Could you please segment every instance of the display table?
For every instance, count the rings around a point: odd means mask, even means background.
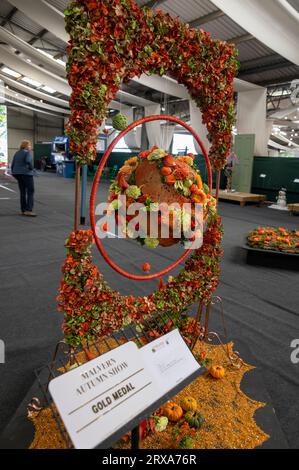
[[[239,202],[241,207],[243,207],[248,203],[254,202],[255,203],[260,204],[266,200],[266,196],[264,195],[256,194],[241,192],[228,192],[225,190],[220,190],[219,193],[219,199],[222,200],[232,201]],[[215,195],[215,190],[214,193]]]
[[[288,209],[294,216],[294,214],[298,214],[299,212],[299,203],[292,203],[294,204],[290,204],[288,205]]]
[[[264,266],[271,268],[286,269],[298,271],[299,267],[299,255],[294,253],[290,253],[279,251],[270,250],[266,250],[255,248],[246,245],[243,247],[247,252],[247,263],[251,265]]]

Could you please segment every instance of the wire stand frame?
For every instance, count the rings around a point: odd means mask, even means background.
[[[89,361],[130,341],[134,341],[138,347],[142,347],[170,331],[167,325],[172,321],[171,315],[167,313],[160,313],[162,314],[152,316],[135,325],[131,325],[97,341],[85,344],[75,349],[63,341],[60,341],[57,345],[54,352],[53,358],[50,364],[36,370],[35,373],[40,390],[43,398],[41,402],[36,396],[31,401],[28,406],[28,413],[39,412],[46,407],[50,409],[57,425],[59,431],[67,447],[72,449],[73,445],[50,395],[49,390],[49,384],[51,380]],[[140,417],[137,417],[134,426],[130,427],[130,423],[115,434],[100,445],[102,449],[105,444],[109,447],[123,435],[131,430],[131,448],[139,448],[140,435],[139,430],[139,422],[147,418],[152,413],[173,396],[175,395],[205,371],[203,367],[200,370],[194,373],[165,395],[163,397],[142,413],[142,419],[139,421]],[[110,440],[115,437],[114,441]],[[82,363],[82,356],[84,360]]]
[[[243,360],[242,360],[238,351],[230,351],[228,343],[228,336],[223,304],[221,297],[217,296],[211,297],[211,301],[206,304],[200,301],[198,308],[195,325],[199,325],[199,332],[195,331],[191,345],[191,351],[193,351],[198,340],[199,341],[204,341],[210,343],[214,342],[215,340],[220,344],[232,366],[239,368],[244,364]],[[213,306],[219,306],[221,319],[223,327],[223,331],[225,340],[225,345],[223,342],[218,332],[209,331],[209,322],[210,318],[211,310]]]

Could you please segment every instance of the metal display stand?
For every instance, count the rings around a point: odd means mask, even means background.
[[[167,331],[166,326],[171,319],[170,315],[164,313],[150,317],[148,320],[143,320],[140,324],[127,327],[97,341],[75,349],[71,347],[63,341],[57,344],[52,363],[35,371],[39,386],[44,398],[43,407],[49,407],[52,413],[62,437],[68,448],[72,448],[73,445],[56,408],[49,392],[49,384],[51,380],[69,371],[70,367],[73,369],[81,365],[78,360],[78,355],[83,355],[87,362],[130,341],[134,341],[137,346],[141,347],[164,335]],[[205,368],[201,367],[200,369],[191,375],[133,419],[103,442],[96,448],[103,449],[109,448],[117,442],[122,436],[131,431],[131,447],[138,450],[140,444],[139,427],[139,423],[147,418],[166,402],[205,372]]]

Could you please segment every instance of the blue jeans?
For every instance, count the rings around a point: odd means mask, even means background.
[[[33,176],[29,175],[12,175],[17,179],[20,192],[20,198],[21,210],[23,213],[26,212],[32,212],[34,204],[34,183]]]

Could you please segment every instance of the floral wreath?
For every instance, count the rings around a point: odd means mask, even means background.
[[[67,257],[62,268],[63,278],[60,285],[58,300],[59,306],[59,311],[64,312],[63,332],[66,342],[73,346],[77,346],[84,342],[92,341],[100,337],[108,335],[117,330],[132,323],[140,322],[148,316],[163,312],[169,313],[173,318],[177,315],[181,315],[188,307],[198,301],[209,302],[212,294],[218,286],[220,267],[222,230],[221,219],[215,215],[204,235],[204,242],[201,248],[194,251],[185,264],[184,268],[177,277],[169,277],[166,285],[161,281],[157,291],[150,295],[144,297],[124,296],[109,287],[103,276],[92,262],[91,247],[94,242],[93,233],[89,230],[74,231],[66,241]]]
[[[175,157],[155,145],[151,150],[143,151],[136,157],[129,158],[120,169],[116,178],[111,183],[109,190],[109,208],[116,220],[117,225],[121,225],[124,235],[129,238],[133,236],[135,231],[131,224],[135,217],[133,214],[122,218],[119,213],[121,203],[120,196],[124,196],[127,208],[132,204],[137,203],[144,205],[143,230],[138,227],[141,234],[137,239],[141,244],[154,249],[160,245],[167,246],[177,243],[177,239],[171,238],[166,239],[148,237],[148,219],[147,214],[151,212],[157,212],[157,220],[160,230],[163,225],[168,227],[170,234],[177,227],[181,233],[180,241],[185,248],[189,247],[197,236],[201,237],[200,220],[196,220],[195,203],[203,207],[203,216],[205,220],[216,213],[216,201],[210,193],[210,188],[203,183],[199,172],[195,164],[195,156],[191,153],[185,156]],[[162,188],[166,186],[166,191],[172,191],[172,196],[177,203],[177,208],[174,208],[169,219],[169,205],[165,215],[159,211],[159,202],[158,198],[147,184],[138,185],[140,169],[145,173],[153,173],[157,175]],[[180,229],[189,224],[192,229],[191,238],[186,238],[184,234]],[[101,228],[103,232],[108,231],[109,227],[106,221]],[[188,212],[182,207],[188,202]],[[152,194],[147,194],[147,189]]]
[[[143,73],[164,75],[168,73],[186,87],[201,111],[208,130],[211,147],[209,157],[213,168],[219,170],[225,165],[230,149],[231,133],[235,118],[233,95],[233,81],[238,69],[235,46],[221,41],[212,40],[209,34],[201,30],[193,29],[159,10],[154,12],[147,8],[139,8],[133,0],[78,0],[69,5],[65,12],[67,27],[70,37],[68,49],[69,58],[67,70],[72,93],[70,101],[71,114],[67,130],[70,140],[70,149],[79,164],[87,164],[95,160],[98,129],[106,117],[109,103],[113,100],[121,84]],[[146,297],[124,296],[110,288],[92,261],[91,246],[94,242],[93,233],[89,230],[75,230],[66,241],[67,257],[62,269],[63,275],[58,295],[59,310],[64,312],[63,329],[66,341],[73,346],[107,335],[124,326],[141,321],[147,316],[163,311],[180,318],[187,307],[198,301],[208,303],[219,282],[222,232],[221,220],[213,208],[213,203],[199,180],[192,181],[193,191],[184,184],[184,176],[179,179],[164,172],[169,184],[175,184],[178,180],[177,191],[190,191],[190,195],[200,197],[209,207],[210,216],[202,247],[194,251],[177,277],[169,277],[166,285],[161,279],[158,291]]]

